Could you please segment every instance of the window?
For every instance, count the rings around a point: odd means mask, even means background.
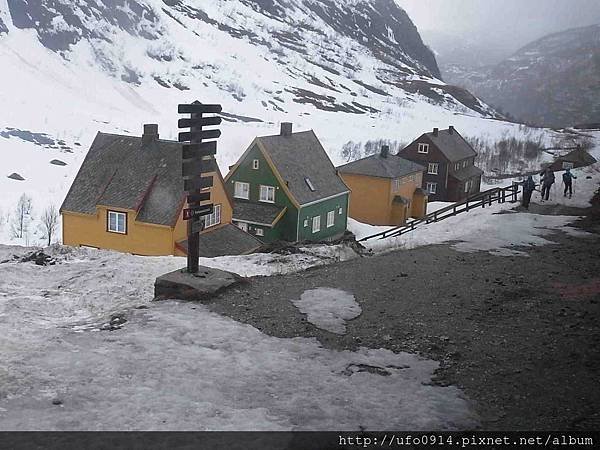
[[[256,228],[255,231],[255,235],[258,236],[262,236],[260,237],[264,236],[264,230],[261,228]]]
[[[429,144],[421,143],[419,143],[418,146],[418,153],[420,153],[427,154],[429,150]]]
[[[248,231],[248,224],[244,222],[240,222],[236,223],[236,226],[243,231],[246,232]]]
[[[335,215],[334,211],[331,211],[327,213],[327,228],[333,227],[335,223]]]
[[[274,203],[275,201],[275,188],[271,186],[265,186],[261,185],[260,188],[260,194],[259,201],[263,202]]]
[[[463,163],[463,168],[466,168],[467,166],[467,162],[469,161],[465,160]]]
[[[221,223],[221,205],[219,204],[214,206],[214,210],[212,214],[205,216],[205,228],[211,227],[217,225]]]
[[[114,233],[127,234],[127,214],[119,212],[112,211],[108,211],[108,223],[107,230]]]
[[[259,161],[258,159],[254,159],[253,162],[253,168],[254,170],[258,170],[259,168]]]
[[[456,163],[455,166],[455,171],[459,171],[461,166],[460,162],[458,163]]]
[[[320,216],[315,216],[317,217],[313,217],[312,222],[312,233],[316,233],[320,231]]]
[[[305,219],[303,225],[305,226],[303,227],[308,227],[309,223],[309,220],[307,219]]]
[[[439,167],[439,163],[429,163],[428,166],[428,174],[437,175],[438,173]]]
[[[465,193],[471,192],[470,191],[473,185],[473,181],[471,180],[470,180],[465,183]]]
[[[249,183],[241,182],[237,182],[236,180],[234,190],[234,197],[236,198],[245,199],[249,199]]]
[[[437,183],[433,183],[427,182],[426,185],[427,192],[430,194],[436,194],[437,188]]]
[[[339,215],[342,215],[343,213],[343,209],[341,206],[338,211]]]
[[[306,183],[309,188],[312,192],[316,191],[316,190],[311,180],[307,177],[306,176],[305,181]]]

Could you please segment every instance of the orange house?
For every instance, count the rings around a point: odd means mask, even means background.
[[[337,168],[339,174],[351,190],[349,216],[358,221],[372,225],[391,226],[404,224],[409,217],[419,218],[426,215],[427,205],[427,196],[421,186],[424,167],[412,162],[394,155],[389,155],[389,147],[384,146],[380,153],[343,165]]]
[[[144,125],[144,135],[140,137],[98,133],[61,207],[63,226],[63,244],[115,250],[139,255],[152,256],[174,255],[183,256],[187,254],[187,222],[183,220],[183,210],[186,205],[183,186],[181,145],[177,142],[159,139],[158,125]],[[222,176],[215,161],[215,172],[205,174],[213,177],[211,201],[215,206],[214,213],[205,217],[205,229],[201,235],[200,255],[205,257],[249,253],[256,250],[261,244],[257,239],[232,225],[232,202],[224,188]]]

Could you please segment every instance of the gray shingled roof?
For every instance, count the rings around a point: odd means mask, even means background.
[[[200,256],[209,258],[221,256],[234,255],[241,255],[251,253],[259,249],[263,244],[258,239],[235,226],[227,223],[226,225],[209,229],[205,232],[200,234]],[[177,243],[178,246],[187,253],[188,244],[186,240]]]
[[[375,154],[349,163],[338,167],[338,171],[342,173],[356,174],[384,178],[396,179],[416,172],[420,172],[426,169],[422,166],[413,162],[397,156],[389,155],[384,158],[379,154]]]
[[[275,220],[283,211],[285,207],[267,203],[261,203],[247,202],[236,200],[233,211],[233,220],[243,221],[258,224],[271,225]]]
[[[477,155],[475,151],[455,129],[452,134],[447,130],[439,130],[436,137],[433,132],[426,133],[426,135],[451,162],[458,161],[466,158],[473,157]]]
[[[460,181],[464,181],[473,178],[477,176],[481,176],[484,172],[476,166],[467,166],[467,167],[458,171],[459,172],[449,173],[449,175],[459,180]]]
[[[61,210],[89,214],[96,214],[96,205],[118,208],[138,210],[137,221],[148,223],[172,226],[176,220],[184,197],[183,184],[181,173],[181,145],[173,141],[158,140],[143,146],[141,137],[137,137],[98,133],[63,203]]]
[[[299,204],[303,205],[342,193],[349,192],[348,188],[337,174],[335,168],[314,132],[310,131],[293,133],[288,136],[275,135],[257,138],[273,162],[282,178],[286,181],[289,189]],[[312,191],[304,179],[308,178],[316,190]]]

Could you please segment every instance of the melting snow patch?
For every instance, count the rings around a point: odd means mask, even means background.
[[[312,290],[308,290],[303,293],[299,299],[292,300],[292,303],[303,313],[307,315],[307,320],[318,328],[338,334],[346,334],[346,329],[345,322],[353,319],[359,316],[362,312],[362,310],[356,301],[353,295],[342,290],[331,288],[319,288]]]

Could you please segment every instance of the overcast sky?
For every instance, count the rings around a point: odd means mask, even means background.
[[[511,47],[515,50],[528,43],[546,34],[571,28],[600,23],[600,0],[433,0],[396,0],[397,3],[405,9],[419,30],[429,30],[472,37],[486,41],[496,41],[503,47]]]

